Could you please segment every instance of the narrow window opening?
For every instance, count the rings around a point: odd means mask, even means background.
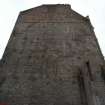
[[[0,88],[4,82],[5,82],[6,78],[7,77],[3,77],[0,81]]]
[[[81,70],[79,70],[78,77],[78,81],[80,92],[81,104],[83,105],[87,105],[88,101],[87,103],[87,95],[85,85],[84,81],[85,83],[84,79],[83,74]]]
[[[86,63],[87,68],[89,75],[89,76],[92,82],[92,79],[93,81],[91,69],[89,61],[87,62]]]
[[[105,71],[102,65],[101,68],[101,76],[104,81],[105,81]]]

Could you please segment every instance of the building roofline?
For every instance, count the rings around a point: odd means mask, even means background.
[[[32,8],[31,8],[21,11],[20,10],[20,14],[21,14],[31,11],[32,9],[36,9],[44,6],[65,6],[70,7],[72,11],[76,13],[78,15],[87,20],[90,20],[90,17],[89,19],[87,15],[86,17],[72,9],[70,4],[43,4]]]

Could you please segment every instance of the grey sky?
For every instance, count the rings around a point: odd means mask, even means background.
[[[3,53],[7,43],[12,31],[18,15],[20,11],[21,11],[38,6],[44,4],[65,4],[69,3],[73,9],[84,16],[90,15],[89,16],[93,25],[95,29],[95,32],[99,42],[101,48],[104,55],[105,57],[105,40],[104,42],[105,36],[105,11],[104,13],[105,7],[105,0],[64,0],[66,1],[62,0],[31,0],[1,0],[0,3],[0,34],[0,57],[1,57]]]

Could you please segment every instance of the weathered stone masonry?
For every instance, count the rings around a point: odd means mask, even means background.
[[[99,47],[97,40],[95,36],[94,30],[89,19],[89,18],[82,16],[73,10],[71,9],[70,5],[57,4],[59,5],[44,5],[31,9],[21,12],[20,13],[7,46],[4,53],[3,57],[0,62],[0,102],[5,102],[9,105],[105,105],[105,74],[104,59]]]

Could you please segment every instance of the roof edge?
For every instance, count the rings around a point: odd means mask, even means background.
[[[58,6],[62,5],[63,6],[67,6],[71,7],[71,5],[69,4],[43,4],[35,7],[33,7],[19,12],[22,13],[27,12],[33,9],[34,9],[45,6],[57,6],[58,5]]]
[[[86,16],[86,17],[72,9],[70,4],[43,4],[32,8],[21,11],[20,10],[20,14],[23,14],[32,10],[32,9],[36,9],[44,6],[65,6],[71,8],[71,10],[77,14],[79,16],[89,23],[93,28],[94,30],[94,28],[91,23],[89,16]]]

